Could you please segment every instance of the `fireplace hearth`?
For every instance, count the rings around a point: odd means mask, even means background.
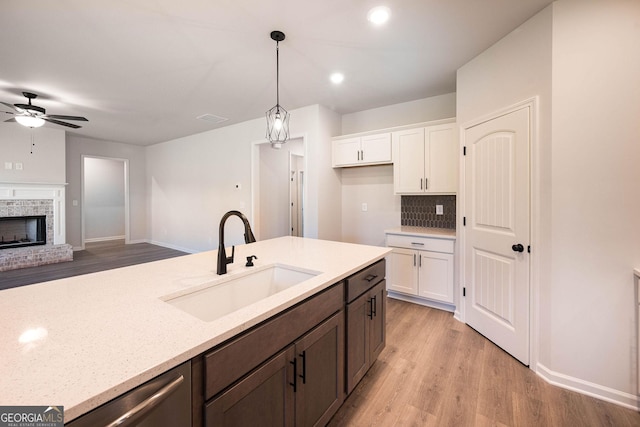
[[[0,250],[5,249],[39,245],[46,245],[46,215],[31,215],[33,216],[0,217]]]

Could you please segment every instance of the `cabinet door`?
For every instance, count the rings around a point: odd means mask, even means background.
[[[391,162],[392,156],[391,133],[383,133],[385,134],[371,135],[361,137],[361,158],[360,156],[361,163],[387,163]]]
[[[369,367],[369,357],[370,353],[369,348],[369,321],[370,299],[367,292],[350,303],[346,307],[347,324],[346,331],[347,351],[346,364],[346,392],[350,393],[366,373]]]
[[[398,248],[394,248],[388,257],[389,263],[389,270],[387,280],[387,286],[389,290],[414,295],[418,295],[418,271],[417,267],[418,259],[417,251],[413,250]]]
[[[294,375],[292,362],[295,358],[294,345],[286,349],[272,358],[244,379],[206,405],[205,412],[205,426],[235,426],[239,427],[252,426],[294,426],[294,394],[292,384]],[[224,369],[223,365],[218,369]]]
[[[361,147],[360,142],[360,137],[359,137],[345,139],[335,140],[332,141],[332,151],[333,167],[348,165],[355,165],[359,163],[360,157],[360,151]]]
[[[407,130],[392,133],[393,143],[394,183],[394,189],[395,193],[423,193],[424,189],[425,167],[424,169],[425,149],[425,138],[424,128]]]
[[[418,251],[419,255],[419,296],[448,303],[453,303],[453,254],[423,251]]]
[[[446,124],[425,128],[425,139],[427,146],[425,163],[426,189],[426,193],[456,193],[458,185],[458,172],[459,154],[458,141],[456,135],[456,128],[455,124]]]
[[[297,367],[296,416],[296,426],[325,426],[343,403],[344,395],[344,311],[340,311],[306,335],[296,343]]]
[[[369,316],[370,320],[369,342],[370,358],[370,364],[373,364],[385,346],[386,340],[385,326],[386,310],[386,284],[384,279],[369,292],[370,299],[372,300],[370,309],[371,311]]]

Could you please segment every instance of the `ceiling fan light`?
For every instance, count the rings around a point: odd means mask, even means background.
[[[34,128],[41,127],[45,122],[42,118],[31,116],[16,116],[15,118],[18,123],[26,127]]]

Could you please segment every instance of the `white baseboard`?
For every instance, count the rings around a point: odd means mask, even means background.
[[[174,245],[156,241],[152,240],[151,239],[148,243],[159,246],[184,252],[192,254],[195,253],[200,252],[195,250]]]
[[[122,235],[123,236],[114,236],[95,238],[85,239],[85,243],[89,243],[100,242],[116,240],[125,240],[126,236]]]
[[[456,311],[453,305],[425,299],[388,290],[387,292],[389,297],[392,298],[425,306],[442,310],[452,312]]]
[[[540,363],[537,363],[536,374],[549,383],[566,389],[590,396],[605,401],[616,404],[635,410],[640,410],[640,403],[637,396],[629,393],[624,392],[607,387],[563,374],[549,369]]]

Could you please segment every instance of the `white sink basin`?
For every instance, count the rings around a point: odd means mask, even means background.
[[[308,270],[286,265],[276,264],[257,268],[253,270],[226,278],[224,276],[212,283],[199,285],[195,291],[178,297],[161,298],[166,302],[204,321],[212,321],[232,312],[266,298],[318,275],[320,272]]]

